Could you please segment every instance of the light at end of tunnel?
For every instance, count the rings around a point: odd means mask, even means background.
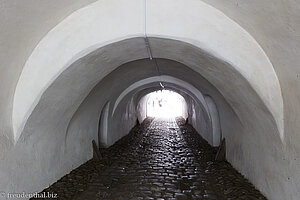
[[[153,92],[149,94],[149,97],[147,101],[147,116],[151,117],[166,118],[172,118],[176,117],[183,116],[186,109],[186,103],[183,97],[177,93],[169,90],[158,90],[160,91]]]

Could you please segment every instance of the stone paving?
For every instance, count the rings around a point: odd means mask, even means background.
[[[89,161],[73,171],[51,186],[43,191],[57,193],[60,199],[91,200],[106,200],[111,199],[115,200],[140,199],[172,200],[179,199],[215,199],[219,200],[226,199],[248,199],[246,200],[267,199],[227,162],[218,162],[214,161],[216,150],[209,145],[206,141],[202,139],[190,125],[185,125],[183,118],[177,118],[177,122],[173,119],[164,120],[156,119],[148,119],[140,126],[134,127],[130,133],[108,149],[100,149],[103,156],[102,162]]]

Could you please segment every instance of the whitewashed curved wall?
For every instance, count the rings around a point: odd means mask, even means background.
[[[209,96],[205,96],[205,100],[209,111],[210,119],[211,117],[212,134],[212,138],[211,145],[214,146],[219,146],[222,138],[221,131],[219,115],[218,109],[213,99]]]
[[[236,23],[217,10],[200,1],[195,0],[185,1],[181,0],[173,1],[169,0],[159,1],[146,1],[146,13],[143,7],[143,1],[138,0],[130,1],[99,1],[74,13],[48,33],[35,49],[27,61],[21,74],[16,90],[14,99],[13,116],[14,138],[17,140],[27,120],[42,94],[58,75],[74,61],[102,46],[123,39],[141,36],[145,34],[145,28],[148,36],[174,39],[186,42],[199,48],[206,53],[229,64],[228,68],[232,68],[240,73],[250,84],[262,99],[273,115],[278,127],[281,138],[283,139],[283,106],[280,85],[271,63],[268,58],[253,38]],[[192,55],[185,55],[183,60],[178,54],[184,54],[173,49],[169,52],[159,52],[152,43],[154,57],[161,57],[176,60],[198,69],[200,62],[195,58],[187,58]],[[145,56],[146,49],[138,54],[134,54],[119,59],[112,59],[112,55],[103,52],[101,57],[109,65],[120,64]],[[216,79],[205,70],[199,69],[204,76],[221,90],[223,84],[218,83]],[[62,44],[65,48],[60,48]],[[46,56],[51,53],[51,57]],[[216,66],[212,66],[216,71]],[[144,24],[145,14],[146,19]]]
[[[244,174],[270,199],[298,199],[300,178],[299,169],[300,138],[298,133],[300,129],[299,118],[300,114],[299,55],[300,48],[299,31],[299,3],[291,0],[283,2],[279,0],[236,2],[227,2],[220,0],[206,1],[227,15],[223,14],[199,0],[185,1],[185,6],[180,6],[182,1],[171,1],[159,1],[161,8],[156,7],[157,1],[152,1],[147,7],[148,35],[175,39],[179,42],[164,42],[156,37],[151,39],[154,56],[175,59],[195,70],[184,75],[179,71],[168,69],[171,75],[184,80],[187,76],[200,91],[213,97],[219,110],[223,135],[227,140],[227,152],[229,161]],[[132,44],[142,47],[131,52],[129,57],[122,57],[122,61],[110,62],[122,54],[115,52],[107,53],[108,48],[82,60],[76,64],[87,66],[88,62],[110,64],[110,68],[104,69],[100,64],[98,73],[101,77],[85,87],[80,97],[73,95],[82,90],[71,77],[81,74],[89,80],[90,76],[83,71],[60,73],[74,61],[98,48],[114,41],[108,41],[106,36],[97,34],[105,25],[99,26],[102,22],[94,23],[96,31],[82,37],[86,26],[79,21],[72,25],[71,20],[85,16],[95,16],[86,21],[92,22],[100,13],[117,16],[121,13],[123,21],[121,27],[117,21],[110,23],[110,29],[129,27],[133,24],[138,24],[133,34],[123,31],[128,37],[143,36],[143,1],[99,1],[74,13],[57,26],[62,20],[73,11],[92,1],[63,0],[58,3],[48,0],[38,2],[30,0],[25,4],[15,0],[1,1],[1,16],[0,43],[1,72],[0,77],[0,131],[0,171],[1,179],[0,186],[6,191],[35,191],[42,188],[91,157],[90,140],[97,138],[98,119],[104,103],[109,99],[116,98],[126,87],[97,100],[97,108],[87,96],[96,84],[115,67],[123,63],[148,56],[142,39]],[[23,87],[26,94],[14,93],[24,64],[32,61],[37,58],[33,63],[42,68],[35,72],[47,82],[43,90],[39,92],[30,86],[30,82],[23,85],[21,79],[17,90]],[[120,106],[120,119],[131,119],[127,129],[135,123],[134,102]],[[208,89],[194,76],[194,72],[199,72],[215,85],[215,90]],[[129,6],[136,9],[136,14],[142,16],[132,20],[127,14],[118,10],[119,6]],[[60,68],[57,73],[47,74],[53,78],[45,79],[43,72],[54,66]],[[71,45],[66,49],[73,50],[70,55],[57,45],[56,39]],[[204,33],[197,36],[208,42],[201,43],[193,36],[193,32],[198,30],[197,25]],[[197,20],[193,19],[192,13],[185,10],[197,10],[204,14]],[[166,11],[171,9],[179,13],[170,20],[163,20],[170,15]],[[278,78],[281,86],[275,81],[275,87],[269,85],[270,93],[264,91],[264,87]],[[173,24],[176,20],[193,23],[190,27]],[[80,43],[72,43],[72,38],[89,41],[84,48]],[[70,89],[68,95],[57,98],[57,94],[66,93],[62,86],[66,83],[65,87]],[[53,36],[63,29],[69,34],[57,38]],[[260,66],[254,69],[255,73],[235,69],[250,69],[246,66]],[[50,108],[53,113],[48,110],[49,105],[54,105],[56,101],[62,103],[56,108]],[[182,45],[180,41],[190,44],[188,54],[184,54],[187,46]],[[248,50],[260,58],[253,60],[249,57]],[[87,129],[87,120],[91,121],[96,128]],[[85,108],[96,109],[95,115],[90,115]],[[32,103],[26,103],[28,94],[33,94]],[[185,27],[185,33],[176,32],[178,27]],[[164,25],[163,29],[155,25],[158,20]],[[174,50],[162,54],[160,48]],[[14,97],[21,110],[13,105]],[[154,72],[149,72],[147,78],[158,74]],[[112,134],[112,142],[120,136]],[[269,73],[265,71],[265,66],[271,66]],[[58,55],[67,56],[65,62],[61,62],[63,58]],[[33,76],[31,80],[40,80],[38,76]],[[111,35],[118,40],[123,40],[117,35]],[[120,77],[119,84],[127,82]],[[209,22],[219,22],[216,27]],[[82,148],[73,149],[79,143]],[[15,113],[13,123],[12,119],[13,108]],[[102,87],[110,88],[113,83]],[[242,34],[236,37],[232,32]],[[94,59],[101,54],[101,60]],[[197,65],[206,66],[200,70]],[[272,66],[276,73],[273,77]],[[234,89],[234,93],[225,92]],[[125,47],[130,43],[122,43]],[[234,55],[243,55],[238,58]],[[192,58],[199,57],[198,61]],[[257,51],[252,51],[255,46]],[[135,79],[130,84],[139,80]],[[20,116],[19,122],[15,121]],[[205,32],[210,29],[214,31]]]

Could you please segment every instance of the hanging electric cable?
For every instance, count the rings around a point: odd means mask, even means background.
[[[153,59],[152,53],[149,41],[147,35],[147,3],[146,1],[148,0],[144,0],[144,39],[147,50],[148,55],[150,60],[154,60],[155,65],[157,73],[160,78],[161,79],[161,75],[157,61],[155,58]],[[159,85],[160,85],[163,90],[165,87],[162,82],[162,79],[161,81],[160,79]]]

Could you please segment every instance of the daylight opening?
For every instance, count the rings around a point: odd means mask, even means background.
[[[186,104],[185,100],[182,96],[175,92],[168,90],[161,90],[150,93],[148,96],[146,112],[147,110],[147,116],[149,117],[170,118],[182,116],[185,116],[186,108]]]

